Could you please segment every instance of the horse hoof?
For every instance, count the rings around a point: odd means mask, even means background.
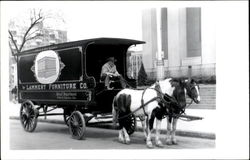
[[[173,140],[172,143],[173,145],[177,145],[178,144],[176,140]]]
[[[152,143],[153,142],[147,142],[147,148],[154,148],[154,147]]]
[[[161,143],[158,144],[156,144],[157,147],[162,148],[165,146]]]
[[[168,140],[166,142],[167,145],[172,145],[172,141]]]
[[[164,147],[161,141],[157,141],[156,144],[157,147],[162,148]]]
[[[121,139],[118,139],[119,142],[125,144],[125,141]]]
[[[125,140],[125,144],[130,144],[130,140]]]
[[[155,147],[151,144],[147,144],[147,148],[151,149]]]

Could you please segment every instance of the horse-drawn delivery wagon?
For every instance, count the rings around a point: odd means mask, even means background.
[[[80,139],[84,136],[86,123],[92,118],[99,114],[105,115],[111,114],[112,110],[112,101],[114,97],[122,88],[114,83],[114,90],[106,89],[103,81],[100,81],[100,75],[102,66],[108,57],[114,57],[117,61],[116,67],[124,80],[132,86],[136,86],[136,81],[127,77],[127,51],[130,46],[145,43],[141,41],[125,39],[109,38],[97,38],[95,39],[91,39],[52,45],[24,51],[17,55],[18,85],[18,100],[21,104],[20,115],[20,121],[25,131],[32,132],[35,130],[37,123],[37,118],[40,116],[63,115],[66,123],[69,127],[70,132],[73,138]],[[134,132],[135,119],[132,115],[129,122],[131,125],[131,132]],[[58,108],[62,108],[64,112],[61,113],[49,112]]]

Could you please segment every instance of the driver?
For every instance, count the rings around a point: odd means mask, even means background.
[[[115,61],[116,63],[116,59],[114,57],[110,57],[106,60],[108,61],[102,66],[101,75],[101,81],[104,81],[105,83],[105,87],[108,89],[113,89],[109,87],[110,81],[111,80],[118,79],[120,82],[123,89],[124,87],[125,89],[126,85],[124,82],[123,78],[118,72],[116,68]]]

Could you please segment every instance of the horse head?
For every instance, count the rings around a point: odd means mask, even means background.
[[[180,79],[172,79],[171,82],[171,84],[174,88],[173,92],[173,96],[177,102],[178,104],[178,108],[183,109],[186,107],[186,98],[185,87],[186,85],[184,81]]]
[[[200,104],[200,100],[199,87],[198,83],[193,79],[187,79],[189,80],[185,80],[186,86],[185,84],[186,91],[187,89],[187,94],[194,102],[198,104],[199,102]]]

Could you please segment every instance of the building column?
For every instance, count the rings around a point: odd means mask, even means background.
[[[178,8],[168,8],[168,68],[170,75],[168,76],[173,77],[180,77],[181,55],[185,53],[181,53],[183,47],[186,45],[182,46],[182,39],[186,37],[180,37],[184,35],[179,32],[182,32],[180,28],[184,25],[181,22],[185,23],[183,22],[185,21],[180,21],[180,9]]]
[[[142,20],[142,39],[147,43],[143,45],[143,60],[142,58],[144,65],[146,71],[149,76],[147,77],[150,79],[155,79],[156,75],[155,74],[156,70],[155,67],[155,61],[157,58],[155,52],[156,54],[157,48],[157,40],[156,36],[157,32],[156,25],[156,10],[155,8],[153,9],[147,9],[143,11]]]
[[[157,25],[156,23],[157,27],[157,50],[156,55],[157,59],[156,63],[157,73],[157,80],[162,80],[164,77],[164,63],[163,59],[164,53],[162,47],[162,30],[161,25],[162,27],[161,22],[161,8],[157,8],[156,11],[156,17]]]

